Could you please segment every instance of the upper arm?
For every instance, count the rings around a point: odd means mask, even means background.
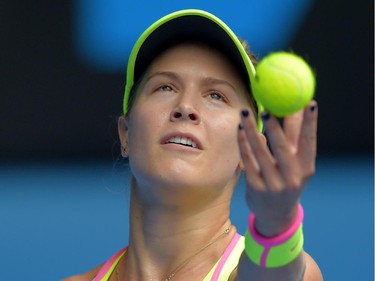
[[[60,281],[92,281],[99,270],[102,266],[102,264],[99,265],[88,271],[86,273],[74,275],[63,279]]]
[[[319,267],[315,261],[310,255],[305,252],[304,254],[305,254],[306,269],[304,277],[304,281],[319,281],[323,280],[323,277]]]

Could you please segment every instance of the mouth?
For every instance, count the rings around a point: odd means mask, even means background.
[[[175,132],[167,135],[162,138],[161,143],[164,144],[174,144],[183,146],[188,148],[189,147],[193,149],[197,149],[202,150],[202,145],[199,140],[195,136],[191,134]]]
[[[168,143],[173,143],[182,145],[194,148],[196,148],[198,147],[196,143],[191,139],[187,137],[183,137],[175,136],[176,137],[172,137],[165,142]]]

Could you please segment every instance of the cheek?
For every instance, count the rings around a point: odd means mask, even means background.
[[[237,165],[240,159],[239,148],[237,139],[237,135],[238,125],[240,121],[239,116],[238,118],[232,117],[233,118],[223,119],[219,122],[213,125],[213,135],[222,160],[229,164],[232,163],[235,165]]]
[[[141,178],[144,177],[144,170],[148,170],[148,160],[152,151],[152,145],[153,140],[151,138],[154,134],[154,129],[157,124],[149,123],[156,120],[151,118],[148,118],[147,114],[143,114],[134,110],[131,115],[129,119],[128,141],[129,147],[129,165],[133,175],[137,178]],[[148,124],[147,126],[144,124]]]
[[[237,136],[236,132],[231,134],[232,137],[226,141],[225,146],[223,146],[222,154],[228,165],[231,164],[232,164],[235,166],[237,166],[240,160],[240,155],[239,148],[237,140]]]
[[[141,160],[148,157],[152,151],[151,151],[160,140],[160,129],[165,122],[165,119],[168,118],[167,114],[160,111],[153,109],[156,107],[149,107],[141,106],[143,108],[135,107],[129,119],[129,123],[128,136],[130,159],[140,158]]]

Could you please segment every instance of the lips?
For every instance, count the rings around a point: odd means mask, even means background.
[[[194,148],[197,149],[202,149],[202,146],[198,139],[194,136],[190,134],[180,133],[171,133],[173,134],[169,134],[163,137],[161,143],[164,144],[172,143],[181,145]]]
[[[194,147],[192,148],[197,148],[197,144],[191,139],[190,138],[175,136],[177,137],[173,137],[168,140],[167,143],[172,143],[181,144],[187,146]]]

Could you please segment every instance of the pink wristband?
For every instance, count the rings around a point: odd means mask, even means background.
[[[272,237],[266,237],[259,234],[255,228],[255,215],[252,213],[249,214],[248,228],[253,238],[260,244],[261,244],[266,247],[271,247],[286,242],[297,230],[300,226],[303,220],[304,216],[304,212],[301,204],[298,204],[298,208],[297,215],[294,221],[290,227],[279,235]]]
[[[245,252],[250,259],[257,264],[263,267],[277,267],[285,265],[293,260],[302,251],[303,243],[302,223],[304,215],[303,209],[301,204],[298,204],[297,216],[290,227],[279,235],[272,237],[266,237],[259,234],[255,228],[255,216],[252,212],[249,217],[248,226],[248,230],[245,236]]]

